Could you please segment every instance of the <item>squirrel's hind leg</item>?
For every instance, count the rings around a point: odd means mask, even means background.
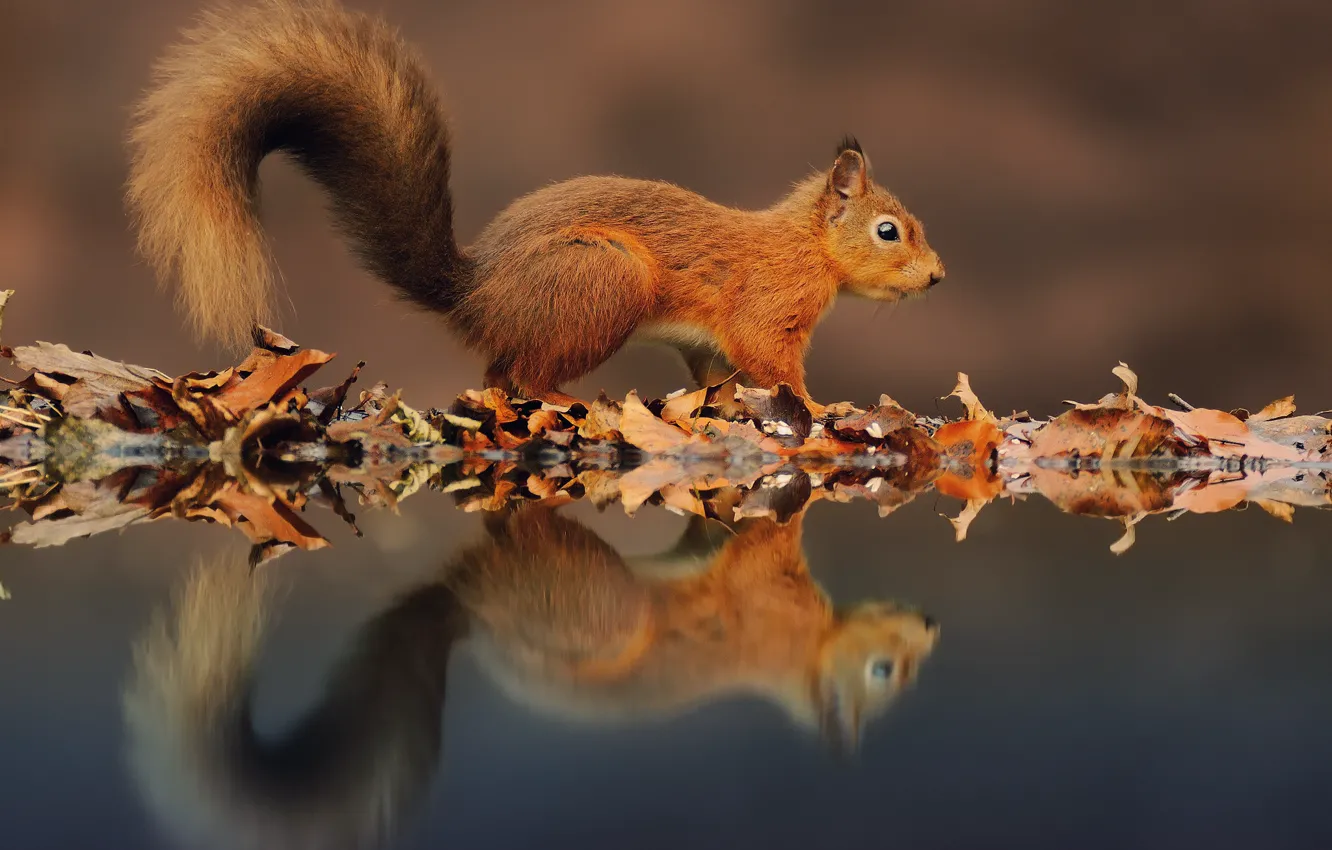
[[[487,377],[496,386],[513,386],[523,394],[555,404],[569,404],[577,400],[558,391],[559,386],[588,374],[622,347],[639,324],[651,317],[657,307],[651,270],[638,255],[625,246],[631,242],[611,234],[565,231],[532,248],[481,270],[480,280],[460,308],[478,347],[492,354],[493,362]]]

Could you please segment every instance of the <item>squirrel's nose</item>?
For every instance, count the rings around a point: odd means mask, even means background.
[[[929,286],[932,287],[942,281],[945,275],[945,267],[937,253],[931,252],[934,267],[929,276]]]

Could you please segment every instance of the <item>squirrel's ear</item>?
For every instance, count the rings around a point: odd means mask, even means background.
[[[866,193],[868,180],[867,167],[863,154],[857,149],[845,149],[839,153],[831,171],[829,181],[830,187],[843,198],[856,197]]]

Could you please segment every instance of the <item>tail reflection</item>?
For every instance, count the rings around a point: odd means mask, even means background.
[[[452,648],[464,637],[485,670],[514,700],[555,715],[604,723],[658,718],[732,693],[763,695],[841,752],[854,751],[862,729],[910,682],[936,642],[938,627],[918,612],[880,601],[837,612],[809,574],[801,547],[801,515],[784,525],[765,518],[744,521],[733,531],[697,517],[674,549],[655,558],[628,562],[586,527],[535,504],[489,518],[490,539],[463,552],[446,567],[439,581],[416,588],[364,627],[315,708],[279,740],[261,740],[251,726],[249,708],[267,595],[262,576],[251,576],[243,564],[219,564],[193,572],[169,619],[158,618],[140,640],[124,698],[132,766],[151,809],[179,838],[193,842],[212,839],[231,847],[366,847],[384,844],[426,791],[438,758],[446,672]]]
[[[439,720],[449,651],[462,623],[450,591],[442,585],[425,586],[402,599],[365,626],[329,681],[321,702],[278,740],[260,739],[251,725],[250,699],[268,595],[263,573],[252,576],[243,558],[195,569],[177,600],[169,621],[158,616],[136,646],[133,672],[123,694],[131,765],[142,793],[157,819],[188,845],[258,848],[376,847],[388,842],[402,817],[416,807],[433,774],[439,750]]]

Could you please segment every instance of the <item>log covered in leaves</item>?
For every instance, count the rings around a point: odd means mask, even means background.
[[[1134,525],[1150,513],[1217,512],[1249,501],[1288,521],[1295,506],[1323,506],[1329,503],[1329,418],[1296,415],[1293,398],[1282,399],[1254,413],[1150,405],[1138,395],[1136,375],[1120,364],[1121,390],[1043,421],[1021,413],[1000,418],[982,406],[963,374],[953,393],[965,410],[955,421],[914,415],[886,396],[868,410],[844,402],[819,409],[782,384],[772,390],[738,387],[732,400],[716,386],[645,402],[636,395],[564,406],[510,397],[497,389],[464,392],[449,407],[417,410],[381,385],[352,394],[362,363],[335,385],[307,391],[305,385],[333,356],[263,331],[250,355],[232,368],[173,376],[45,342],[1,351],[26,375],[5,390],[0,408],[0,489],[32,518],[11,531],[12,542],[41,546],[168,516],[235,526],[249,537],[260,561],[292,548],[317,549],[328,541],[301,516],[308,503],[323,503],[354,525],[347,495],[364,505],[390,507],[423,487],[452,493],[466,510],[495,510],[514,500],[620,502],[629,513],[651,501],[681,512],[789,516],[815,500],[870,500],[884,516],[928,489],[964,500],[967,506],[953,522],[960,540],[983,505],[998,497],[1042,496],[1066,511],[1121,520],[1126,530],[1115,551],[1131,545]],[[741,498],[718,500],[717,494],[738,489]]]

